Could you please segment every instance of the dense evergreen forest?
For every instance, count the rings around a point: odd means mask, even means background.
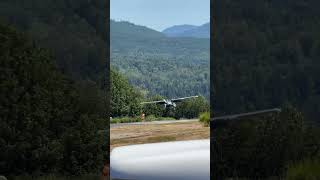
[[[106,6],[106,1],[94,0],[90,1],[84,0],[2,0],[0,3],[0,20],[12,25],[22,32],[25,32],[32,37],[34,41],[41,45],[41,47],[47,48],[55,55],[58,67],[74,79],[88,79],[96,81],[100,80],[105,68],[106,60],[106,44],[107,36],[105,23],[107,19],[105,10]]]
[[[110,39],[111,37],[111,63],[117,71],[124,74],[129,79],[129,83],[144,90],[144,96],[149,97],[155,95],[159,95],[171,98],[195,95],[202,95],[209,99],[209,39],[191,38],[170,38],[159,32],[153,30],[146,27],[135,25],[129,22],[119,22],[111,20],[110,26],[111,30]]]
[[[144,95],[140,89],[130,84],[128,79],[122,74],[116,70],[112,68],[110,72],[111,98],[110,104],[111,108],[110,116],[114,118],[129,117],[134,118],[138,118],[137,121],[141,120],[139,117],[143,111],[147,116],[162,117],[170,117],[178,119],[183,118],[198,118],[201,113],[209,111],[209,104],[207,100],[202,96],[198,98],[184,101],[177,104],[177,107],[174,109],[170,109],[166,108],[162,105],[156,104],[141,105],[141,102],[145,101],[149,101],[162,100],[167,98],[159,95],[154,95],[148,98],[145,98]]]
[[[0,30],[1,82],[0,89],[1,93],[1,104],[0,159],[0,174],[8,176],[27,175],[59,174],[66,175],[100,174],[104,161],[108,155],[108,132],[98,134],[97,132],[108,127],[109,123],[108,112],[106,100],[107,91],[106,84],[106,75],[107,51],[106,44],[107,36],[105,23],[107,18],[106,9],[106,1],[94,0],[90,1],[84,0],[2,0],[0,4],[0,18],[1,26]]]
[[[235,2],[231,0],[218,3],[216,15],[216,32],[214,50],[215,48],[214,61],[212,67],[213,77],[211,83],[214,88],[213,104],[216,114],[237,113],[267,108],[278,107],[289,103],[296,106],[310,118],[312,118],[319,124],[318,117],[320,113],[320,66],[319,62],[320,54],[320,14],[318,10],[320,6],[320,2],[314,0],[298,1],[294,0],[282,1],[268,0]]]
[[[319,79],[320,67],[319,61],[320,43],[320,2],[315,0],[289,0],[279,1],[275,0],[243,1],[228,0],[217,2],[214,8],[215,22],[214,51],[211,74],[212,98],[211,102],[214,115],[230,114],[275,107],[282,107],[281,113],[246,119],[221,126],[211,126],[212,148],[212,160],[211,165],[213,178],[218,179],[238,178],[251,179],[319,179],[320,159],[320,130],[319,126],[320,102],[320,83]]]

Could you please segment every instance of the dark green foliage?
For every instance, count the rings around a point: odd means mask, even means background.
[[[177,103],[177,107],[175,108],[169,107],[171,108],[165,108],[164,105],[158,104],[148,104],[144,105],[143,110],[143,111],[147,116],[149,115],[153,115],[156,117],[173,117],[177,119],[185,118],[190,119],[199,117],[200,113],[205,112],[209,110],[209,104],[207,100],[202,96],[199,97],[194,99],[182,101]],[[166,99],[167,98],[157,95],[152,97],[145,100],[146,101],[154,101]]]
[[[215,115],[239,113],[268,108],[273,108],[289,103],[299,110],[286,109],[279,115],[255,119],[242,122],[236,122],[228,126],[212,130],[214,156],[211,165],[215,177],[243,177],[251,179],[265,178],[274,176],[278,177],[285,176],[287,166],[301,161],[306,158],[313,159],[320,149],[319,118],[320,110],[319,67],[319,34],[320,24],[319,1],[313,0],[300,1],[296,0],[284,1],[270,0],[248,1],[250,0],[238,1],[231,0],[227,1],[219,1],[215,9],[216,25],[214,40],[214,59],[211,70],[212,74],[211,84],[214,88],[212,106]],[[300,113],[304,114],[305,118]]]
[[[209,104],[207,100],[202,96],[200,96],[200,97],[189,100],[183,101],[177,104],[177,106],[175,110],[175,116],[177,119],[182,118],[187,118],[189,119],[194,118],[198,118],[200,114],[201,113],[209,111]]]
[[[77,82],[76,87],[79,93],[79,107],[81,112],[84,113],[88,114],[92,116],[96,116],[97,118],[106,117],[106,106],[107,108],[106,101],[106,91],[101,88],[96,82],[89,80],[83,80]]]
[[[201,96],[198,98],[177,103],[177,108],[165,108],[164,105],[158,104],[149,104],[141,105],[141,102],[154,101],[166,99],[166,98],[159,95],[156,95],[149,98],[144,98],[143,93],[143,89],[138,89],[129,84],[128,80],[120,73],[113,69],[112,68],[110,72],[111,80],[111,117],[126,117],[124,116],[135,117],[139,116],[143,112],[147,116],[151,115],[156,117],[150,119],[157,119],[157,117],[173,117],[177,119],[184,118],[197,118],[201,112],[205,112],[209,110],[209,105],[206,99]],[[123,121],[122,119],[117,121]]]
[[[140,104],[142,100],[142,94],[131,86],[126,78],[118,72],[112,69],[111,68],[110,74],[111,82],[110,80],[111,92],[111,100],[110,104],[111,110],[111,117],[128,116],[139,116],[141,112],[141,106]]]
[[[165,107],[163,105],[155,104],[147,104],[143,105],[143,112],[144,112],[146,116],[153,115],[156,117],[160,117],[165,116]],[[152,97],[145,100],[147,102],[152,101],[156,101],[166,99],[166,98],[159,95],[154,95],[156,96],[152,96]]]
[[[77,90],[78,86],[71,80],[61,73],[55,65],[54,59],[46,50],[37,47],[36,43],[32,43],[25,36],[6,26],[0,25],[0,100],[0,125],[1,129],[0,134],[0,174],[8,175],[31,174],[38,175],[50,173],[67,174],[86,174],[99,171],[102,165],[107,148],[108,138],[103,138],[97,135],[97,131],[104,128],[97,125],[106,124],[101,122],[105,116],[100,111],[103,103],[96,100],[102,96],[94,97],[92,94],[85,97],[84,93]],[[93,85],[87,88],[83,88],[83,91],[93,88],[93,92],[99,92]],[[85,102],[98,109],[94,110],[91,107],[84,107]],[[96,99],[91,101],[85,99]]]
[[[204,124],[204,126],[208,127],[209,125],[210,127],[210,113],[208,112],[204,112],[200,114],[199,121]]]
[[[110,124],[111,123],[125,123],[140,122],[141,120],[141,118],[139,117],[129,117],[121,116],[123,117],[119,117],[111,118]]]
[[[307,124],[302,114],[293,108],[287,107],[280,114],[272,115],[254,119],[231,123],[226,127],[215,128],[212,134],[213,148],[213,160],[211,164],[213,170],[213,176],[221,179],[229,177],[238,177],[254,179],[261,178],[265,178],[275,176],[283,176],[287,168],[288,164],[297,162],[307,158],[311,158],[317,155],[320,149],[320,143],[319,128],[311,126]]]
[[[209,99],[209,39],[185,38],[171,38],[165,37],[162,33],[149,29],[145,27],[137,26],[127,22],[119,22],[111,21],[111,32],[110,36],[111,40],[111,64],[127,77],[132,85],[136,86],[142,89],[148,90],[148,97],[156,95],[160,95],[170,98],[175,98],[194,95],[202,95]]]
[[[99,171],[105,158],[108,157],[108,133],[101,136],[95,135],[96,131],[107,128],[109,124],[108,112],[106,100],[105,82],[105,69],[107,61],[107,53],[106,42],[108,34],[105,22],[107,18],[106,7],[106,1],[94,0],[2,0],[0,4],[0,14],[1,20],[13,26],[33,39],[32,43],[26,41],[13,31],[1,26],[1,53],[1,97],[1,126],[5,130],[0,132],[1,136],[1,150],[0,173],[26,174],[30,173],[35,174],[51,173],[66,174],[80,174],[93,171]],[[33,45],[49,49],[50,53]],[[67,147],[66,142],[74,141]],[[6,136],[4,142],[2,136]]]
[[[32,37],[42,47],[50,49],[56,58],[58,67],[74,79],[89,79],[97,82],[102,75],[106,64],[106,43],[107,37],[105,21],[106,21],[106,1],[96,0],[89,1],[85,0],[4,0],[0,2],[0,16],[2,20],[14,26],[21,31],[26,33]]]
[[[319,172],[320,166],[320,161],[319,159],[315,160],[315,159],[310,160],[309,158],[298,163],[290,165],[286,173],[286,180],[316,180],[320,179],[320,170]]]
[[[109,137],[109,133],[105,132],[99,135],[98,130],[102,129],[102,127],[97,127],[96,123],[93,118],[86,115],[82,115],[75,126],[69,128],[64,134],[62,141],[64,149],[62,154],[61,165],[64,171],[69,173],[67,174],[75,174],[77,175],[82,174],[86,174],[94,172],[99,173],[99,171],[103,165],[103,161],[107,155],[106,150],[108,146],[106,139]]]
[[[128,22],[118,22],[111,20],[111,63],[115,69],[128,78],[129,83],[134,86],[143,96],[138,97],[140,98],[138,102],[147,101],[162,100],[168,98],[174,98],[193,95],[202,95],[209,99],[209,39],[185,38],[170,38],[166,37],[161,33],[142,26],[138,26]],[[152,104],[144,105],[142,111],[146,116],[151,115],[158,117],[194,118],[199,116],[199,113],[208,110],[208,102],[202,97],[197,100],[179,103],[176,110],[166,108],[157,104]],[[133,96],[127,93],[133,91],[124,79],[119,77],[116,82],[118,87],[112,87],[114,97],[111,106],[113,112],[113,116],[130,116],[134,115],[128,113],[132,107],[139,107],[135,93]],[[120,95],[123,98],[115,98]]]
[[[252,1],[246,0],[241,2],[230,0],[217,3],[216,13],[217,17],[216,24],[215,49],[212,73],[213,73],[211,83],[215,89],[214,93],[214,108],[217,115],[222,114],[238,113],[267,108],[277,107],[289,102],[297,107],[306,114],[307,118],[319,123],[318,117],[320,113],[320,90],[319,71],[320,67],[319,60],[320,56],[319,51],[320,38],[319,33],[320,26],[319,1],[313,0],[300,1],[296,0],[287,1],[267,0]]]

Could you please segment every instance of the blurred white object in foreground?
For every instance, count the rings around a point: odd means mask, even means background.
[[[110,156],[110,174],[112,179],[148,180],[210,180],[210,139],[206,140],[178,141],[172,142],[158,143],[124,146],[113,149]]]

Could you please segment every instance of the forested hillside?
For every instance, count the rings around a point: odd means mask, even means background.
[[[235,1],[224,1],[218,4],[216,26],[218,27],[216,32],[214,61],[212,70],[213,74],[211,83],[215,89],[214,93],[213,104],[216,114],[235,113],[274,107],[278,107],[286,103],[299,107],[309,117],[306,119],[312,118],[319,123],[320,105],[320,60],[320,36],[319,32],[320,26],[320,12],[318,9],[320,2],[315,0],[297,1],[296,0],[286,1],[267,0],[253,1],[245,0],[240,3]]]
[[[211,126],[212,157],[211,166],[213,179],[319,179],[320,145],[319,122],[320,108],[320,66],[319,61],[320,53],[320,1],[314,0],[301,1],[297,0],[262,0],[256,1],[246,0],[240,1],[230,0],[217,2],[214,11],[216,22],[214,41],[214,56],[212,64],[211,85],[214,89],[212,96],[211,106],[214,111],[214,115],[237,113],[268,108],[278,107],[283,108],[281,112],[262,116],[250,117],[229,123],[224,126],[215,125]]]
[[[117,22],[111,20],[111,64],[128,78],[130,83],[136,86],[149,91],[149,95],[155,95],[157,94],[171,98],[176,97],[194,95],[203,95],[209,99],[209,39],[187,38],[171,38],[165,37],[162,33],[140,26],[127,22]]]
[[[158,95],[156,95],[148,98],[144,98],[141,90],[129,84],[128,79],[124,75],[120,73],[116,70],[112,68],[110,72],[111,96],[110,107],[111,105],[111,117],[115,119],[116,118],[121,118],[133,120],[137,121],[141,121],[140,117],[141,113],[145,114],[149,120],[157,118],[165,119],[172,118],[180,119],[181,118],[186,118],[190,119],[199,117],[200,113],[209,111],[209,105],[208,101],[203,96],[194,99],[188,100],[178,103],[176,108],[166,108],[161,104],[152,104],[142,105],[141,102],[145,101],[149,101],[162,100],[166,98]]]
[[[43,47],[50,49],[51,53],[55,55],[58,67],[75,79],[90,79],[95,81],[101,78],[106,62],[106,41],[107,37],[105,21],[106,17],[105,9],[106,5],[106,1],[94,0],[91,1],[83,0],[3,0],[0,3],[0,20],[12,25],[23,32],[25,32],[29,35],[38,43]]]
[[[47,50],[38,46],[23,34],[19,33],[11,27],[0,24],[0,38],[1,42],[0,49],[0,72],[0,104],[1,108],[0,115],[0,174],[12,178],[19,175],[30,175],[37,176],[50,174],[54,175],[80,175],[92,173],[97,174],[101,170],[105,157],[108,156],[107,149],[108,140],[104,137],[108,134],[98,134],[97,132],[108,125],[108,121],[105,120],[105,108],[100,89],[83,87],[79,89],[79,85],[65,75],[57,68],[54,57],[50,55]]]
[[[105,10],[106,1],[94,0],[4,0],[0,2],[1,74],[1,83],[0,87],[1,95],[1,125],[3,129],[0,133],[1,152],[0,157],[0,174],[12,177],[19,175],[30,175],[37,176],[50,174],[55,175],[67,175],[100,174],[104,159],[109,156],[107,132],[102,135],[97,132],[108,127],[109,123],[107,116],[106,89],[104,81],[106,72],[107,53],[106,42],[107,36],[105,22],[107,18]]]

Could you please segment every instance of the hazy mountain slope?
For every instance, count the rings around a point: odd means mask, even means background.
[[[160,35],[161,33],[145,27],[132,25],[132,23],[111,21],[111,65],[127,76],[130,82],[136,86],[146,89],[152,94],[158,94],[170,97],[186,96],[190,95],[199,94],[209,97],[209,40],[196,38],[170,38]],[[117,30],[119,26],[123,27],[121,31]],[[146,34],[146,36],[141,35]]]
[[[123,37],[130,37],[130,36],[134,38],[160,38],[165,36],[160,32],[150,29],[144,26],[136,25],[130,22],[124,21],[117,21],[111,20],[110,23],[111,29],[111,33],[113,36],[114,37],[121,38],[119,35]]]
[[[186,37],[205,38],[210,38],[210,23],[207,23],[200,26],[186,25],[179,25],[173,26],[168,28],[161,32],[164,33],[166,36],[171,37]]]
[[[177,25],[167,28],[161,32],[164,33],[166,36],[171,37],[176,37],[185,32],[186,31],[187,31],[197,28],[197,26],[191,25]]]

